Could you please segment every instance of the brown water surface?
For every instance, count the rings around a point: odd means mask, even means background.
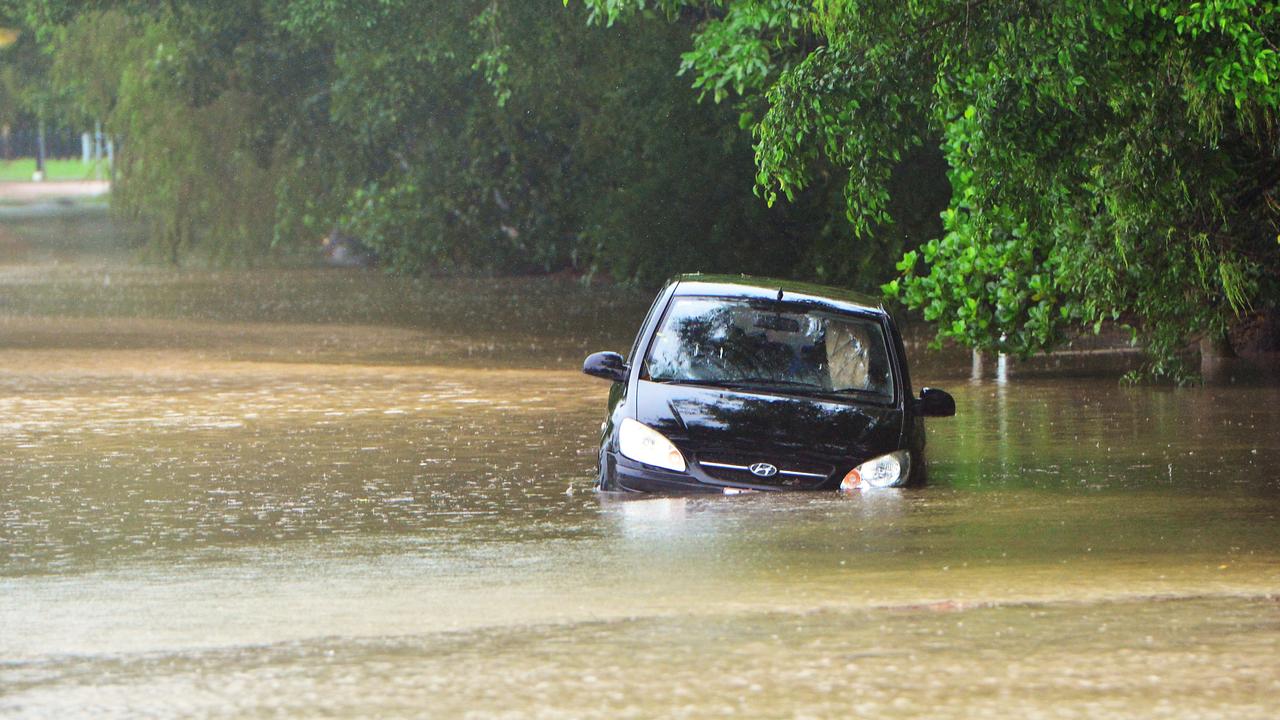
[[[1183,389],[1121,388],[1113,378],[977,381],[920,357],[914,380],[953,391],[960,415],[929,423],[932,486],[911,491],[616,500],[591,491],[593,456],[607,385],[576,372],[582,354],[625,347],[649,299],[638,293],[554,280],[404,280],[358,270],[178,271],[134,265],[100,216],[89,214],[83,227],[9,219],[6,232],[26,245],[23,258],[0,259],[0,715],[15,717],[976,717],[1274,718],[1280,690],[1280,388],[1264,384]]]

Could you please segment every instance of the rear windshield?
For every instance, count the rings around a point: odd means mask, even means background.
[[[683,297],[674,299],[651,345],[644,365],[648,380],[801,394],[838,395],[888,401],[893,398],[893,377],[882,326],[875,318],[808,310],[791,305],[763,301],[702,297]]]

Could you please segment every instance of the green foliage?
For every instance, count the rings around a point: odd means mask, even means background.
[[[273,153],[273,141],[260,138],[270,127],[272,95],[263,92],[265,76],[277,80],[287,76],[270,68],[271,59],[246,52],[246,48],[278,41],[263,36],[263,17],[257,4],[247,0],[219,8],[198,4],[169,8],[130,3],[100,3],[105,9],[64,13],[62,25],[41,27],[52,54],[51,80],[77,102],[81,117],[102,119],[108,131],[119,140],[112,208],[143,220],[151,227],[152,251],[175,264],[192,252],[220,262],[254,263],[269,251],[277,212],[274,189],[289,166]],[[59,7],[41,4],[42,11],[56,13]]]
[[[102,119],[122,143],[116,204],[151,221],[155,246],[175,261],[194,251],[244,262],[342,227],[375,249],[386,266],[407,273],[601,271],[650,285],[677,270],[794,273],[851,281],[891,265],[891,252],[847,262],[850,232],[829,220],[843,202],[825,181],[787,207],[768,208],[753,197],[751,139],[738,129],[744,103],[703,104],[673,70],[685,53],[711,53],[709,44],[691,51],[688,30],[642,12],[616,28],[589,22],[589,12],[560,3],[481,0],[426,4],[410,0],[248,0],[159,3],[142,0],[99,0],[90,4],[30,1],[25,15],[54,53],[57,84],[77,98],[85,116]],[[753,74],[724,81],[735,92],[757,86],[777,70],[772,55],[785,52],[799,19],[777,22],[765,12],[744,20],[769,40],[753,50]]]
[[[1057,0],[1045,3],[924,0],[598,0],[569,2],[334,0],[0,0],[0,21],[25,25],[20,45],[0,51],[0,87],[25,111],[104,120],[121,147],[116,205],[151,222],[156,246],[174,261],[193,251],[246,262],[344,226],[375,247],[389,267],[407,272],[603,270],[648,283],[678,268],[794,274],[858,285],[899,272],[884,288],[937,323],[941,337],[1023,355],[1050,349],[1073,333],[1114,321],[1130,326],[1152,351],[1151,374],[1183,378],[1176,352],[1197,333],[1221,333],[1239,313],[1279,298],[1280,12],[1273,1]]]
[[[283,25],[296,35],[333,51],[328,117],[339,135],[356,141],[349,144],[329,139],[313,145],[319,163],[341,169],[331,174],[344,200],[334,214],[315,196],[292,195],[285,205],[306,208],[306,217],[346,225],[372,245],[391,266],[408,272],[605,270],[620,278],[651,284],[679,269],[776,271],[808,262],[807,248],[823,236],[832,199],[815,193],[806,205],[769,211],[751,198],[749,140],[738,133],[736,110],[700,104],[671,69],[689,43],[686,31],[644,17],[617,28],[590,26],[580,8],[565,12],[555,3],[499,3],[489,0],[425,10],[414,2],[351,3],[336,7],[322,2],[290,2]]]
[[[0,125],[12,126],[30,118],[40,122],[60,119],[64,104],[64,94],[48,82],[50,61],[47,54],[34,34],[22,26],[22,12],[7,2],[0,2],[0,27],[17,34],[12,44],[0,48]]]
[[[940,236],[904,256],[885,291],[924,312],[946,339],[1023,355],[1050,349],[1072,333],[1113,320],[1131,326],[1151,351],[1150,375],[1186,378],[1176,354],[1189,337],[1222,331],[1241,310],[1280,298],[1280,253],[1276,252],[1280,139],[1280,14],[1274,2],[1243,0],[1186,3],[1169,0],[1057,0],[1047,3],[997,3],[950,0],[819,0],[802,4],[771,0],[714,3],[697,21],[695,50],[684,58],[699,88],[743,94],[742,103],[764,101],[768,109],[754,121],[758,188],[770,200],[792,196],[835,166],[850,172],[845,198],[852,229],[865,238],[889,222],[891,169],[912,147],[940,140],[952,193]],[[702,3],[586,1],[598,17],[614,20],[647,6],[677,17],[706,11]]]

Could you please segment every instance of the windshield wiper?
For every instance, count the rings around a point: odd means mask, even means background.
[[[885,393],[875,390],[863,388],[847,387],[842,388],[834,388],[828,392],[837,395],[853,394],[860,395],[880,396],[885,394]]]
[[[727,387],[743,389],[773,390],[784,391],[796,389],[802,390],[808,393],[825,393],[829,392],[822,387],[813,383],[785,380],[747,379],[749,380],[730,381],[722,384]]]
[[[821,386],[806,382],[796,381],[781,379],[744,379],[736,382],[743,384],[766,386],[801,387],[815,389],[822,389]]]
[[[787,380],[743,379],[731,380],[725,379],[681,378],[650,378],[650,381],[665,384],[678,384],[695,386],[716,387],[735,390],[756,390],[765,391],[774,390],[784,392],[791,390],[802,390],[805,395],[841,400],[846,400],[852,396],[883,398],[883,394],[874,390],[857,388],[848,388],[828,389],[811,383]]]
[[[735,389],[772,389],[801,388],[813,391],[824,391],[823,387],[810,383],[786,380],[746,379],[711,379],[689,378],[654,378],[654,382],[721,387]]]

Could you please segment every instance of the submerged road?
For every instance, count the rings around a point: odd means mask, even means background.
[[[1178,390],[1118,387],[1114,379],[967,380],[967,371],[919,359],[915,380],[953,391],[960,414],[929,424],[932,487],[906,492],[612,500],[591,492],[592,457],[607,385],[575,371],[585,351],[625,347],[647,299],[551,281],[411,283],[363,271],[183,272],[136,266],[99,234],[89,249],[56,233],[104,233],[100,218],[49,230],[33,219],[5,226],[28,250],[0,268],[0,717],[116,717],[968,717],[1271,718],[1280,695],[1280,390],[1260,383]]]

